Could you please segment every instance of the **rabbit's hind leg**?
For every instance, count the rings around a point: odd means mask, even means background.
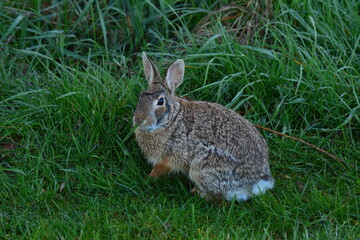
[[[197,161],[199,162],[194,161],[191,165],[189,171],[189,178],[195,183],[196,187],[194,192],[198,193],[202,197],[208,199],[206,200],[213,199],[222,199],[227,197],[225,195],[228,190],[233,188],[232,185],[232,179],[228,179],[231,178],[231,171],[226,169],[221,169],[204,165],[203,161]]]

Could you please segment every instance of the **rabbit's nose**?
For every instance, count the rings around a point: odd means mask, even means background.
[[[133,120],[133,124],[138,126],[142,124],[144,121],[140,116],[136,115],[134,115]]]
[[[133,124],[139,126],[145,124],[147,122],[145,118],[145,115],[144,117],[141,113],[140,115],[137,111],[135,111],[133,119]]]

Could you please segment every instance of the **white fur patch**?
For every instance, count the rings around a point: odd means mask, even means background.
[[[259,195],[260,193],[264,193],[267,191],[265,190],[272,189],[274,186],[274,180],[272,179],[270,180],[260,180],[254,184],[252,188],[251,193],[255,195]]]
[[[235,197],[236,201],[245,201],[249,199],[249,194],[247,190],[241,188],[236,190],[231,190],[227,192],[225,197],[228,201],[232,201]]]
[[[258,195],[267,191],[265,190],[272,189],[274,186],[274,181],[273,179],[271,180],[260,180],[253,185],[251,192],[247,191],[247,190],[242,188],[235,190],[231,190],[226,193],[225,197],[228,201],[232,201],[235,198],[236,201],[245,201],[247,200],[254,195]]]

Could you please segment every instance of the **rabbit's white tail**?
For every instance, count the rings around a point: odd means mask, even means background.
[[[245,189],[243,188],[242,188],[235,190],[231,190],[227,192],[225,197],[228,201],[232,201],[235,198],[236,201],[245,201],[249,199],[251,194]]]
[[[260,180],[254,184],[252,188],[251,193],[255,195],[259,195],[260,193],[264,193],[267,191],[265,190],[272,189],[274,186],[274,180],[272,179],[270,180]]]
[[[272,179],[270,180],[260,180],[255,183],[252,187],[251,192],[250,192],[244,188],[240,188],[235,190],[231,190],[227,192],[225,197],[228,201],[232,201],[235,198],[236,201],[245,201],[247,200],[254,195],[258,195],[262,193],[265,193],[268,189],[272,189],[274,186],[274,180]]]

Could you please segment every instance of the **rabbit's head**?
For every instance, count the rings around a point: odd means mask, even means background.
[[[178,107],[178,103],[174,101],[175,95],[175,89],[180,85],[183,80],[185,63],[181,58],[175,62],[168,68],[165,79],[162,81],[159,71],[152,61],[143,52],[142,59],[145,75],[148,82],[148,89],[140,93],[139,101],[133,117],[133,124],[138,125],[141,130],[150,132],[158,129],[170,123],[171,116],[174,116],[175,112]]]

